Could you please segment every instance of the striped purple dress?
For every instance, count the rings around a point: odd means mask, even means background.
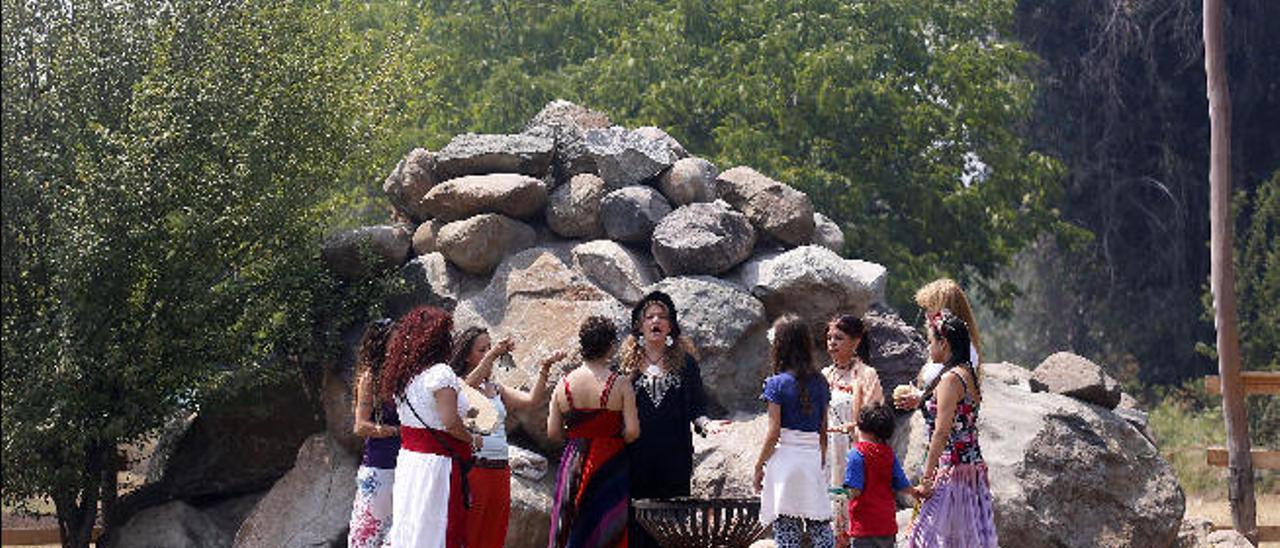
[[[909,532],[908,543],[909,548],[952,547],[996,548],[998,543],[987,471],[979,445],[977,428],[978,404],[969,396],[966,384],[964,396],[957,404],[954,422],[946,446],[939,459],[932,496],[924,502]],[[937,398],[936,393],[926,402],[924,411],[927,427],[926,439],[931,439],[934,431],[937,413]]]

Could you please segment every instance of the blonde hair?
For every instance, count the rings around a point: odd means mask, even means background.
[[[982,350],[981,340],[977,323],[967,298],[960,285],[950,278],[940,278],[925,285],[916,292],[914,298],[917,305],[929,312],[938,312],[944,309],[948,309],[966,323],[970,337],[971,342],[980,355]]]

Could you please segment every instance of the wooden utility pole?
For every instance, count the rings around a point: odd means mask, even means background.
[[[1256,513],[1250,443],[1244,405],[1244,394],[1240,370],[1239,330],[1234,287],[1233,232],[1231,213],[1231,198],[1230,133],[1231,111],[1223,33],[1223,0],[1203,0],[1203,30],[1208,103],[1211,125],[1210,184],[1211,248],[1211,289],[1214,301],[1219,374],[1222,380],[1223,407],[1228,440],[1229,495],[1233,528],[1257,543]]]

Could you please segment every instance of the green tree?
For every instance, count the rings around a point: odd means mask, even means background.
[[[65,546],[87,546],[100,501],[108,512],[115,495],[116,447],[150,433],[177,410],[197,408],[203,396],[232,381],[243,382],[318,361],[326,340],[317,317],[319,296],[333,293],[318,257],[319,239],[334,223],[333,210],[346,204],[338,190],[379,154],[379,131],[395,116],[381,110],[404,99],[386,89],[421,72],[404,70],[395,51],[358,70],[348,64],[353,57],[373,55],[334,11],[296,2],[65,3],[4,1],[3,154],[3,500],[20,507],[34,497],[52,498]]]

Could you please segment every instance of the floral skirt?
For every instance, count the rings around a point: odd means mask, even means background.
[[[997,548],[998,540],[993,515],[993,507],[985,463],[955,465],[939,468],[936,477],[932,496],[922,504],[919,514],[912,524],[908,537],[909,548],[950,547]]]
[[[357,486],[350,523],[348,546],[352,548],[381,548],[386,543],[391,526],[392,508],[392,493],[395,475],[395,470],[360,466],[357,475]]]

